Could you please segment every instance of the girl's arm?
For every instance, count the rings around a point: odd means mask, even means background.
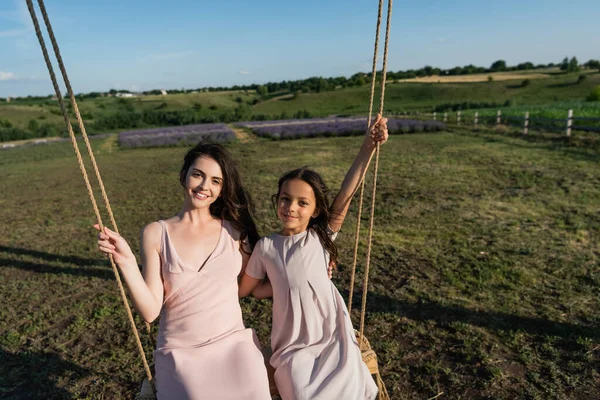
[[[254,285],[254,278],[246,274],[245,271],[251,256],[247,251],[251,251],[248,247],[240,248],[240,252],[242,256],[242,267],[239,276],[240,279],[238,292],[239,298],[246,297],[251,293],[254,297],[260,299],[272,297],[272,287],[269,280],[265,278],[261,280],[258,280],[257,284],[251,288],[251,285]],[[244,280],[244,276],[249,276],[246,279],[245,286],[242,292],[242,283]]]
[[[377,115],[376,119],[369,129],[361,147],[354,161],[345,177],[340,190],[336,196],[330,208],[331,216],[329,222],[330,228],[335,232],[339,231],[342,225],[350,205],[351,200],[363,179],[367,170],[378,143],[382,144],[386,142],[388,138],[387,125],[387,119]]]
[[[241,298],[245,297],[251,294],[254,290],[262,281],[262,279],[257,279],[252,277],[246,273],[244,273],[241,279],[239,286],[238,296]]]
[[[99,233],[98,238],[99,249],[107,254],[112,254],[115,262],[119,268],[129,290],[134,307],[146,322],[152,322],[160,313],[162,306],[164,291],[163,283],[161,277],[161,263],[159,254],[161,229],[159,223],[155,222],[146,226],[141,232],[141,256],[143,268],[141,274],[134,255],[125,239],[115,232],[105,227],[103,232]],[[98,225],[94,226],[99,229]]]
[[[270,281],[266,278],[262,280],[261,280],[260,284],[256,286],[252,292],[252,294],[255,298],[260,299],[270,298],[273,297],[273,289]]]

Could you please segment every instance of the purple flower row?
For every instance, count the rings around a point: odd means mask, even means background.
[[[291,124],[322,123],[333,122],[352,121],[356,120],[359,121],[363,121],[366,127],[366,116],[364,117],[348,117],[340,118],[336,117],[324,118],[298,119],[275,120],[263,121],[247,121],[235,123],[236,126],[249,128],[253,128],[261,126],[272,125]]]
[[[273,124],[253,127],[252,130],[256,135],[276,139],[290,139],[307,137],[326,136],[344,136],[365,134],[366,130],[366,121],[363,119],[337,119],[315,123],[314,120],[303,120],[303,123],[286,123],[282,120],[280,125]],[[446,127],[442,122],[436,121],[422,121],[390,118],[388,121],[388,129],[390,134],[407,133],[430,131],[438,131],[442,130]]]
[[[217,142],[227,142],[235,139],[235,134],[226,124],[198,124],[192,125],[178,126],[121,132],[119,135],[119,142],[122,147],[155,147],[164,146],[187,145],[194,144],[204,139],[208,139]]]

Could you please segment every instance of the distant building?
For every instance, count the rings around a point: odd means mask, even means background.
[[[167,95],[167,91],[162,89],[160,91],[161,95],[165,96]]]
[[[10,103],[12,99],[10,98],[12,97],[7,97],[6,100],[7,103]]]
[[[116,97],[125,98],[130,98],[135,96],[131,93],[118,93],[117,92]]]

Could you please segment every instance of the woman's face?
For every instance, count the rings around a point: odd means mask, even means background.
[[[213,158],[206,156],[200,156],[192,164],[188,170],[185,181],[185,194],[195,208],[203,208],[208,207],[220,196],[224,182],[222,172],[220,166]]]

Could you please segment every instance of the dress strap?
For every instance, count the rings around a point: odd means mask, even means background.
[[[160,224],[162,229],[161,234],[160,255],[163,260],[167,259],[165,258],[166,254],[165,255],[166,237],[167,232],[166,228],[166,224],[164,220],[158,220],[159,224]]]

